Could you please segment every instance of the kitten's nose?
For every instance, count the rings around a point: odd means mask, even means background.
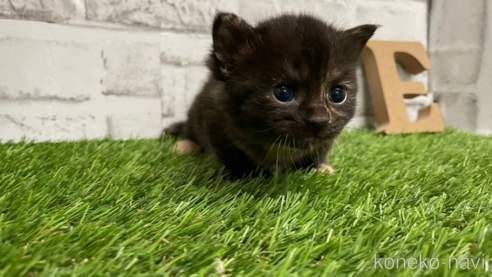
[[[306,120],[308,124],[312,129],[315,136],[319,134],[329,123],[329,115],[326,107],[323,103],[322,101],[314,101],[308,106],[307,111],[307,115]]]
[[[315,135],[319,134],[323,129],[324,128],[328,125],[329,121],[327,117],[317,116],[312,116],[314,117],[310,117],[307,121],[308,123],[312,128]]]

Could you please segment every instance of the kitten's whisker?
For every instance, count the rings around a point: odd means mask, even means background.
[[[265,130],[259,130],[261,131],[255,130],[255,131],[259,133],[261,132],[265,132],[276,128],[274,127],[270,128],[269,128]]]
[[[289,168],[287,164],[286,157],[285,158],[286,154],[285,152],[288,151],[287,146],[288,135],[287,133],[286,138],[284,143],[283,156],[284,160],[284,164],[285,168]]]
[[[263,148],[263,149],[259,157],[259,162],[258,160],[257,166],[255,170],[258,171],[259,168],[262,164],[266,158],[267,157],[264,157],[265,152],[266,148]],[[266,145],[269,144],[274,137],[272,136],[268,141],[266,144]]]
[[[278,139],[282,136],[280,134],[275,140],[268,151],[267,152],[264,159],[260,162],[262,163],[267,159],[270,153]]]
[[[297,172],[297,168],[293,158],[292,153],[293,150],[289,147],[288,151],[291,158],[292,163],[292,167],[293,165],[295,169]],[[295,150],[295,139],[293,139],[294,147],[294,152]],[[288,135],[287,136],[288,138]]]
[[[343,152],[343,150],[342,150],[337,142],[336,138],[334,141],[335,145],[336,144],[340,151],[343,159],[345,160]]]
[[[277,173],[279,172],[278,165],[278,161],[280,148],[282,141],[282,139],[281,139],[277,149],[276,162],[276,169]]]

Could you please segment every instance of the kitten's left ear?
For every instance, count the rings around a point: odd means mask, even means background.
[[[379,25],[366,24],[362,25],[344,31],[346,38],[345,42],[347,43],[347,47],[351,48],[352,55],[359,56],[370,38],[374,35],[375,31],[381,26]]]

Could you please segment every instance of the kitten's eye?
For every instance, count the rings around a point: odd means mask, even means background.
[[[287,102],[292,101],[294,97],[294,93],[292,88],[290,86],[284,85],[278,85],[273,88],[273,94],[278,101],[283,102]]]
[[[335,86],[331,88],[329,94],[329,100],[334,103],[338,104],[342,104],[347,98],[347,94],[345,88],[341,86]]]

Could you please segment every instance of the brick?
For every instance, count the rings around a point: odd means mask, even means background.
[[[7,72],[8,80],[6,84],[0,84],[0,97],[37,98],[50,98],[74,100],[80,101],[88,99],[88,94],[96,92],[108,95],[157,97],[161,94],[160,79],[160,37],[158,32],[136,32],[120,30],[107,30],[56,25],[34,22],[8,21],[0,21],[0,68],[8,68]]]
[[[109,0],[86,0],[87,19],[106,22],[134,25],[140,25],[166,29],[185,30],[201,31],[205,32],[209,30],[217,7],[226,11],[237,11],[237,0],[203,0],[199,1],[193,0],[187,0],[157,1],[159,0],[143,1]]]
[[[174,66],[168,65],[162,67],[162,85],[163,89],[162,106],[162,115],[164,118],[171,117],[180,120],[186,119],[188,111],[198,93],[200,92],[208,77],[209,72],[207,68],[202,66],[178,67]]]
[[[52,32],[44,30],[44,34],[39,37],[24,36],[25,32],[37,32],[39,28],[34,26],[45,23],[25,24],[12,24],[6,21],[0,21],[0,65],[0,72],[2,72],[2,82],[0,82],[0,99],[12,98],[19,99],[55,99],[65,101],[86,101],[91,98],[91,93],[99,89],[100,74],[92,69],[101,67],[101,62],[97,48],[83,41],[58,41],[56,36],[63,36],[63,33]],[[7,34],[8,27],[15,29],[15,34]]]
[[[77,16],[76,0],[0,0],[0,16],[15,19],[23,19],[44,21],[53,22],[65,22],[69,21]]]
[[[486,13],[484,11],[487,0],[451,1],[433,1],[430,31],[430,56],[434,66],[431,70],[433,88],[440,91],[444,90],[444,86],[459,86],[473,84],[477,82],[482,62],[482,55],[484,40],[484,25]],[[455,20],[458,15],[461,18],[467,18],[466,24],[459,20]]]
[[[38,142],[49,141],[55,142],[59,141],[101,138],[106,135],[106,129],[101,118],[86,114],[70,115],[72,116],[52,115],[37,116],[27,115],[12,115],[0,114],[0,133],[2,142],[12,140],[17,142],[21,140],[24,135],[29,140],[33,139]]]
[[[476,48],[474,49],[457,49],[453,50],[449,49],[434,50],[430,52],[431,60],[433,63],[433,67],[430,71],[432,75],[431,81],[433,89],[440,90],[445,85],[453,85],[457,86],[475,84],[478,78],[479,73],[482,60],[481,53],[481,49]]]
[[[163,65],[162,70],[162,85],[163,89],[162,106],[162,126],[166,127],[175,122],[186,120],[188,111],[196,96],[201,90],[208,77],[208,69],[203,66],[199,66],[181,67],[169,65]]]
[[[447,92],[443,93],[437,93],[437,97],[442,113],[445,126],[457,128],[471,131],[475,131],[477,123],[477,98],[475,94],[470,92],[466,93],[454,93]]]
[[[492,84],[489,77],[492,76],[492,35],[490,31],[492,28],[492,6],[489,2],[485,10],[486,18],[484,22],[484,30],[489,30],[485,35],[484,44],[484,50],[482,54],[482,65],[477,84],[478,111],[477,116],[477,133],[492,136],[492,92],[491,94]]]
[[[481,45],[483,41],[484,21],[486,14],[484,11],[487,4],[488,0],[469,0],[465,1],[447,0],[434,0],[431,13],[430,43],[432,47],[454,47],[458,48],[470,46],[477,46]],[[466,24],[461,20],[456,20],[458,15],[461,19],[466,19]]]
[[[183,65],[203,65],[209,53],[212,43],[211,35],[192,34],[164,32],[161,35],[161,62],[168,64]]]
[[[162,81],[162,87],[163,89],[161,102],[162,108],[162,117],[173,117],[186,118],[185,106],[186,82],[186,70],[187,69],[169,65],[164,65],[161,67]]]
[[[135,32],[120,30],[95,29],[24,21],[0,20],[0,72],[6,73],[2,76],[0,110],[3,116],[0,131],[0,138],[5,139],[18,139],[21,133],[40,140],[56,140],[93,138],[106,136],[111,132],[118,138],[124,137],[125,133],[123,123],[127,120],[129,132],[135,136],[148,137],[161,132],[161,107],[160,92],[151,86],[160,87],[160,41],[158,32]],[[126,114],[147,115],[144,119],[150,121],[141,123],[137,128],[129,123],[140,121]],[[102,94],[108,87],[119,93],[118,95]],[[113,130],[108,129],[108,117],[114,119]],[[138,97],[151,95],[155,97]]]
[[[0,21],[0,69],[4,69],[6,76],[5,81],[0,84],[0,98],[43,99],[50,99],[84,101],[97,94],[128,96],[160,97],[161,93],[160,70],[160,40],[158,32],[133,32],[117,30],[106,30],[54,25],[36,22],[7,21]]]
[[[162,90],[160,80],[160,47],[158,39],[153,40],[151,35],[150,41],[114,41],[105,45],[102,54],[104,64],[105,76],[103,81],[104,85],[103,95],[135,96],[160,97]]]
[[[134,138],[138,138],[142,139],[147,138],[159,138],[162,132],[162,127],[161,118],[160,114],[150,113],[141,113],[139,114],[129,114],[115,115],[108,117],[108,123],[109,133],[112,139],[118,139],[125,140]]]
[[[490,108],[492,101],[490,79],[492,72],[492,41],[490,36],[492,11],[492,7],[487,0],[472,0],[468,1],[450,0],[433,0],[431,9],[429,39],[431,61],[434,65],[430,72],[431,85],[432,89],[439,93],[439,102],[443,111],[445,125],[472,131],[478,133],[492,135],[492,112]],[[464,18],[467,20],[456,20]]]
[[[162,121],[161,100],[157,98],[139,97],[125,97],[110,95],[108,96],[103,96],[99,103],[93,106],[100,107],[102,111],[99,114],[107,116],[107,133],[114,139],[147,138],[159,138],[162,131]]]

